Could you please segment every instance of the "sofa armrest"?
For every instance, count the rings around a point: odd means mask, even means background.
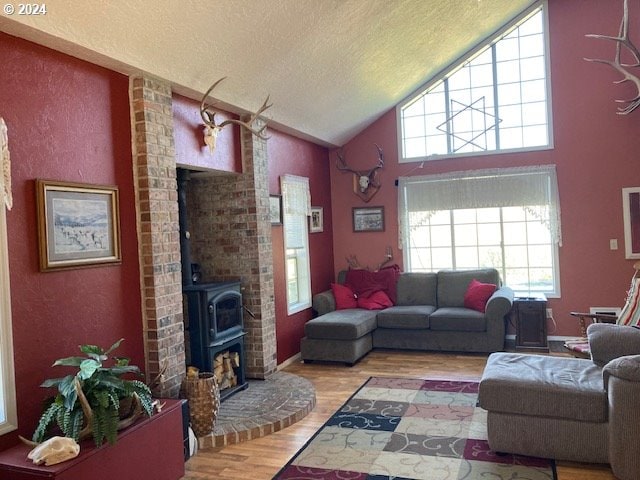
[[[334,296],[331,290],[327,290],[313,296],[312,301],[312,307],[319,317],[320,316],[330,312],[336,310],[336,304]]]
[[[640,354],[640,330],[634,327],[611,324],[593,323],[587,329],[587,334],[592,361],[598,366],[603,367],[612,360],[623,356]]]
[[[616,358],[606,364],[603,369],[603,378],[605,387],[608,385],[609,377],[616,377],[628,381],[640,383],[640,355],[630,355]]]
[[[485,312],[488,319],[502,321],[507,314],[508,314],[512,307],[514,296],[513,290],[507,286],[502,286],[494,292],[487,302]]]

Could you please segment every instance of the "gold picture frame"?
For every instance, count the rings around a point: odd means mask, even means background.
[[[97,185],[38,179],[36,183],[40,270],[45,271],[89,267],[99,265],[121,263],[121,254],[118,187],[110,185]]]

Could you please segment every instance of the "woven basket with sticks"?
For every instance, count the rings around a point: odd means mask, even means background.
[[[218,386],[214,374],[209,372],[198,373],[198,377],[185,377],[181,385],[182,396],[188,400],[190,412],[190,419],[192,428],[196,436],[200,437],[208,435],[212,432],[218,413],[220,405],[220,395]]]

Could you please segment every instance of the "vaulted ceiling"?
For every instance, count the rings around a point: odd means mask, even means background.
[[[228,77],[212,94],[222,108],[238,113],[257,109],[269,93],[273,106],[264,114],[268,120],[283,130],[328,146],[340,146],[478,43],[489,36],[532,4],[534,0],[121,0],[112,1],[53,0],[46,3],[46,15],[0,15],[0,30],[27,39],[126,74],[147,73],[170,82],[178,93],[197,99],[220,77]]]

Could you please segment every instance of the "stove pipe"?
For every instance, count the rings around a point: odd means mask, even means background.
[[[187,186],[190,179],[190,174],[189,170],[177,168],[177,180],[179,220],[180,247],[182,271],[182,283],[183,287],[193,285],[191,264],[190,241],[190,233],[188,229],[187,212]]]

